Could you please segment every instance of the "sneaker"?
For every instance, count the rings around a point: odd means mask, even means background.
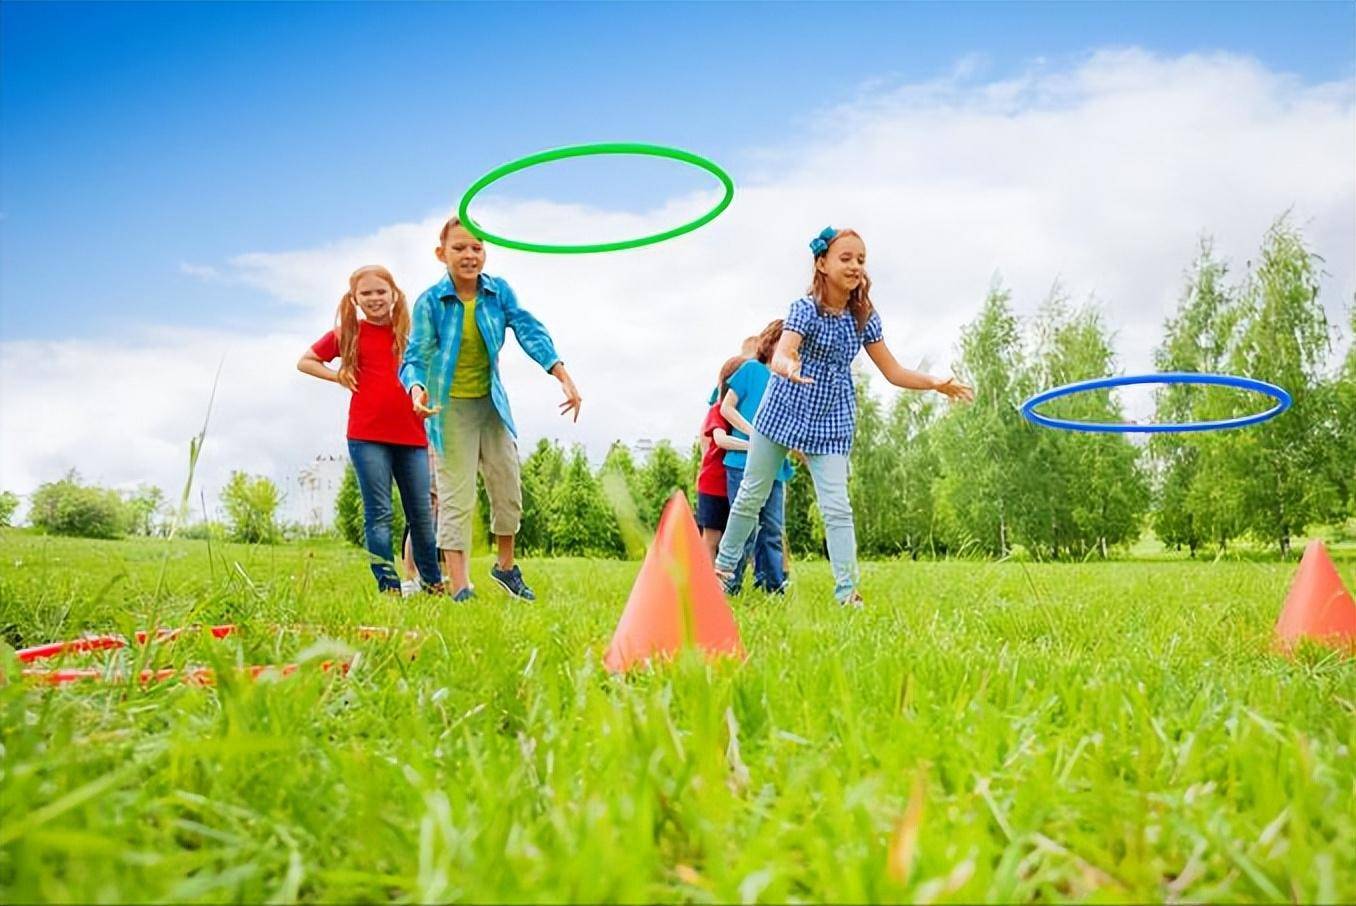
[[[402,581],[400,589],[403,597],[411,597],[421,591],[421,584],[419,580],[413,579]]]
[[[506,591],[515,598],[528,601],[535,601],[536,597],[534,592],[523,580],[519,566],[515,564],[510,570],[500,570],[497,565],[491,567],[491,577]]]
[[[458,591],[452,595],[453,602],[463,602],[471,600],[475,597],[474,589],[470,585]]]
[[[839,602],[841,607],[861,610],[864,608],[864,600],[858,591],[854,590],[845,598]]]
[[[739,594],[741,589],[736,583],[733,571],[729,571],[716,567],[714,571],[725,595],[732,596]]]

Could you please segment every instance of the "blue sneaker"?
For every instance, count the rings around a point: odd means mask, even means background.
[[[524,581],[519,567],[515,564],[510,570],[500,570],[497,565],[491,567],[491,577],[512,596],[519,599],[529,601],[535,601],[535,594],[532,590]]]
[[[453,602],[465,602],[474,599],[475,595],[473,588],[468,586],[456,592],[452,597]]]

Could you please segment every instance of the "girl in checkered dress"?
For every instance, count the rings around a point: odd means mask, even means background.
[[[864,241],[854,230],[826,228],[810,244],[814,259],[814,273],[808,295],[792,303],[770,365],[773,377],[755,417],[745,472],[732,506],[716,560],[716,570],[728,589],[745,542],[756,526],[758,513],[770,494],[780,465],[791,449],[805,452],[822,518],[835,584],[835,598],[845,606],[862,607],[857,566],[855,530],[847,486],[848,464],[855,429],[856,403],[850,365],[863,346],[888,383],[910,390],[935,390],[954,400],[972,401],[974,391],[952,378],[940,378],[902,367],[884,343],[881,321],[870,300]]]

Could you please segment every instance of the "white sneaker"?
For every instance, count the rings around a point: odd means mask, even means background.
[[[421,586],[420,582],[416,579],[402,580],[401,588],[402,597],[409,597],[419,593]]]

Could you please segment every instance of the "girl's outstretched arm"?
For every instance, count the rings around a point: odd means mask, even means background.
[[[356,391],[357,387],[356,377],[350,377],[349,381],[351,385],[346,384],[341,380],[339,372],[329,367],[316,354],[312,348],[308,348],[297,363],[298,370],[305,374],[324,380],[342,384],[352,391]]]
[[[731,389],[726,392],[721,405],[721,413],[732,426],[751,437],[753,432],[753,427],[738,411],[737,406],[739,398],[737,392]]]
[[[918,390],[935,390],[954,400],[973,401],[974,395],[972,388],[957,381],[954,377],[943,379],[921,372],[906,368],[900,364],[882,340],[865,346],[868,355],[888,382],[903,389]]]
[[[748,441],[732,436],[723,429],[717,427],[711,435],[713,442],[719,447],[726,450],[747,451],[749,447]]]

